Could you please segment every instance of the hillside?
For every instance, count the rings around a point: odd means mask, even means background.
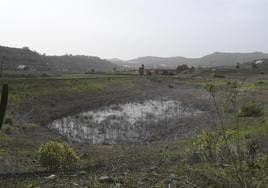
[[[0,59],[3,59],[3,70],[17,70],[21,66],[32,72],[66,73],[82,73],[93,70],[98,71],[112,71],[114,67],[115,69],[128,68],[137,68],[144,64],[146,68],[175,68],[179,65],[183,64],[187,64],[191,66],[213,67],[224,66],[233,66],[237,63],[244,63],[251,62],[258,59],[263,59],[268,58],[268,54],[260,52],[248,53],[228,53],[216,52],[212,54],[199,58],[173,57],[161,57],[147,56],[134,59],[126,61],[115,58],[107,60],[102,59],[94,56],[76,55],[51,56],[41,55],[39,53],[32,51],[28,48],[13,48],[0,46]]]
[[[97,71],[112,71],[114,67],[120,67],[117,65],[113,64],[110,62],[97,57],[91,56],[76,55],[52,56],[40,55],[39,53],[32,51],[27,48],[13,48],[0,46],[0,59],[3,59],[3,69],[8,70],[18,70],[18,66],[25,66],[29,71],[36,72],[48,72],[53,73],[58,72],[79,73],[83,73],[87,71],[91,71],[93,69]]]
[[[130,60],[124,62],[120,61],[114,61],[113,63],[121,65],[123,64],[135,68],[139,67],[142,64],[149,68],[174,68],[182,64],[187,64],[193,66],[211,67],[224,66],[232,66],[236,65],[237,62],[242,63],[251,62],[257,59],[259,59],[268,58],[268,54],[262,53],[263,52],[245,53],[229,53],[215,52],[215,53],[198,58],[173,57],[158,57],[150,56],[142,57]]]
[[[135,59],[129,60],[128,63],[135,66],[140,66],[140,64],[144,64],[146,67],[155,68],[172,68],[176,67],[180,64],[193,64],[191,63],[195,61],[195,59],[193,59],[182,57],[167,57],[169,58],[159,57],[148,56],[146,57],[142,57]]]
[[[244,63],[251,62],[258,59],[268,58],[268,54],[262,53],[263,52],[244,53],[229,53],[215,52],[215,53],[205,56],[199,59],[198,64],[198,65],[211,67],[216,66],[232,66],[239,62],[240,63]]]

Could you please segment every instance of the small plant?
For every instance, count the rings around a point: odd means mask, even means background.
[[[242,106],[241,110],[239,114],[240,117],[259,117],[264,115],[263,108],[259,105],[255,103],[251,103],[247,104],[243,106]]]
[[[214,73],[213,76],[215,78],[225,78],[226,76],[222,74],[218,74]]]
[[[39,127],[35,124],[31,124],[30,123],[26,124],[23,124],[19,127],[24,131],[30,131],[31,132],[37,129]]]
[[[146,75],[151,76],[152,74],[153,73],[149,70],[146,70]]]
[[[266,83],[263,81],[259,81],[255,83],[257,84],[255,85],[261,85]]]
[[[238,85],[236,81],[228,83],[227,97],[224,103],[224,108],[222,109],[219,105],[216,99],[217,93],[217,87],[212,83],[208,84],[206,88],[210,94],[215,108],[216,114],[219,120],[219,126],[217,132],[203,132],[198,138],[194,144],[194,150],[202,160],[200,163],[190,166],[186,166],[181,170],[190,170],[188,172],[190,179],[203,187],[208,187],[212,185],[215,187],[239,187],[243,188],[248,187],[267,187],[267,161],[267,154],[261,153],[258,149],[258,145],[254,142],[249,142],[246,149],[241,142],[240,133],[240,125],[239,116],[263,116],[264,113],[262,108],[257,103],[252,103],[242,106],[240,114],[238,111],[238,94],[239,90]],[[232,112],[234,124],[235,125],[232,130],[228,130],[224,121],[223,120],[225,115],[224,110],[232,106]]]
[[[198,137],[196,141],[193,143],[194,147],[194,149],[198,151],[203,162],[215,161],[219,156],[218,155],[219,150],[223,147],[224,143],[223,137],[221,133],[222,132],[213,132],[203,131]],[[230,136],[228,135],[230,135],[227,131],[226,135],[228,139]]]
[[[71,147],[66,144],[54,141],[51,141],[47,143],[42,145],[41,145],[38,151],[37,156],[38,161],[40,162],[43,167],[45,167],[50,170],[64,170],[72,168],[75,166],[79,159],[79,158],[75,152]]]
[[[12,133],[12,127],[11,129],[10,125],[8,125],[2,128],[2,132],[3,132],[8,135],[11,135]]]
[[[12,125],[13,123],[13,122],[12,118],[6,118],[4,122],[6,124]]]
[[[43,77],[50,77],[50,75],[46,73],[44,73],[39,76]]]

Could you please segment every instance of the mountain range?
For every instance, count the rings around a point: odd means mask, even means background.
[[[175,68],[179,65],[184,64],[186,64],[190,66],[194,66],[199,67],[197,66],[208,67],[230,66],[234,66],[238,63],[245,63],[255,61],[253,60],[268,58],[268,54],[260,52],[246,53],[230,53],[216,52],[209,55],[204,56],[200,58],[189,58],[177,56],[178,57],[160,57],[150,56],[142,57],[125,61],[119,59],[113,58],[115,59],[108,59],[113,63],[122,66],[134,68],[140,67],[143,63],[147,68]]]
[[[117,58],[109,59],[102,59],[96,56],[76,55],[70,55],[54,56],[42,55],[26,47],[22,48],[15,48],[0,46],[0,60],[4,70],[18,70],[19,67],[27,67],[27,70],[30,70],[34,72],[65,73],[83,73],[91,71],[105,72],[109,71],[127,69],[136,69],[144,64],[146,68],[164,68],[171,69],[175,68],[179,65],[186,64],[190,66],[212,67],[223,66],[233,66],[239,63],[245,63],[260,59],[268,58],[268,54],[260,52],[246,53],[229,53],[217,52],[198,58],[189,58],[177,56],[178,57],[157,57],[151,56],[141,57],[125,61]]]

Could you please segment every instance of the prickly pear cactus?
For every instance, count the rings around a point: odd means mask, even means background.
[[[0,128],[1,130],[4,120],[4,118],[7,106],[8,100],[8,85],[6,84],[5,83],[2,87],[1,97],[0,108]]]

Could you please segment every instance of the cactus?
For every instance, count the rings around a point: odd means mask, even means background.
[[[2,88],[1,98],[0,109],[0,130],[2,126],[4,121],[4,118],[7,106],[8,98],[8,84],[4,84]]]

